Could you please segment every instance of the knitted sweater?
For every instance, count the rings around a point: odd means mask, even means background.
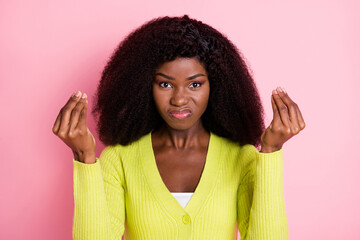
[[[266,240],[270,239],[279,240],[288,239],[288,229],[283,190],[283,169],[282,150],[271,153],[261,153],[252,145],[240,146],[226,139],[211,133],[205,165],[198,185],[187,206],[183,208],[166,187],[158,171],[152,147],[151,132],[137,141],[125,146],[119,145],[106,147],[94,164],[86,164],[73,160],[74,168],[74,197],[75,203],[73,223],[73,236],[75,240],[82,239],[98,239],[104,240],[117,239],[144,240],[160,239],[169,240],[181,240],[190,239],[197,240],[208,239],[225,240],[236,239],[237,228],[243,240]]]

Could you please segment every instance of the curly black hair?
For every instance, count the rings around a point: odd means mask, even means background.
[[[152,94],[152,86],[155,76],[155,70],[165,62],[174,60],[179,57],[190,58],[196,57],[205,67],[210,84],[210,93],[208,106],[202,117],[204,127],[209,131],[243,145],[248,144],[258,146],[260,142],[260,137],[264,129],[263,108],[256,86],[243,58],[234,44],[218,31],[208,25],[185,15],[181,17],[162,17],[151,20],[129,34],[120,44],[114,52],[103,71],[102,76],[95,95],[95,100],[92,113],[98,120],[97,130],[101,141],[106,145],[126,145],[138,139],[161,126],[163,121],[156,109]]]

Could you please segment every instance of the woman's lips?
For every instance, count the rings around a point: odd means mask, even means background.
[[[192,114],[190,110],[182,110],[180,111],[171,111],[170,114],[173,118],[180,119],[184,119],[188,117]]]

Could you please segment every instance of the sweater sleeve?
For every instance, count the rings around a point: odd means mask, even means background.
[[[238,226],[242,240],[288,240],[288,228],[283,189],[283,153],[282,149],[278,151],[270,153],[259,153],[255,147],[251,146],[244,157],[244,164],[242,169],[238,194]]]
[[[74,198],[73,235],[73,240],[108,240],[121,239],[124,232],[125,213],[123,172],[119,155],[113,147],[106,147],[102,153],[99,159],[97,158],[95,164],[86,164],[73,160],[74,170]]]

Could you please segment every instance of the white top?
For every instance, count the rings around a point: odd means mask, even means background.
[[[182,206],[184,209],[190,200],[193,194],[193,192],[171,192],[171,193],[175,198]]]

